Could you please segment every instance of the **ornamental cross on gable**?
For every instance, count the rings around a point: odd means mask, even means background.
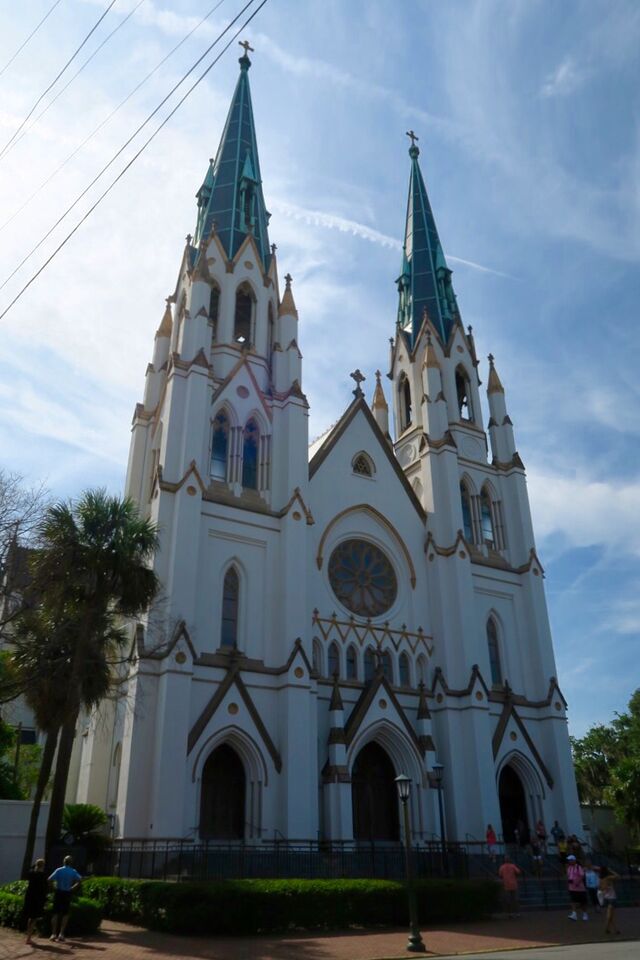
[[[353,395],[357,398],[364,396],[363,392],[361,388],[361,383],[365,381],[366,377],[362,373],[358,368],[349,375],[354,380],[356,384],[356,388],[353,392]]]
[[[255,52],[254,49],[250,45],[248,41],[239,41],[239,45],[244,48],[244,56],[248,57],[248,52]]]

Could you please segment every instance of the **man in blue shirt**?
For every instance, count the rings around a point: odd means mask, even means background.
[[[49,877],[49,882],[55,884],[51,940],[64,942],[65,938],[64,934],[68,922],[72,895],[80,885],[82,877],[72,866],[72,860],[71,856],[65,856],[63,866],[56,869]]]

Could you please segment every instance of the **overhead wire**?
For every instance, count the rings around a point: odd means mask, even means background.
[[[2,76],[7,69],[14,61],[20,53],[41,27],[59,4],[62,0],[55,0],[55,1],[31,32],[22,43],[0,71],[0,76]]]
[[[49,229],[22,259],[0,285],[1,291],[22,267],[42,245],[65,218],[75,207],[159,111],[206,57],[233,25],[256,0],[248,0],[239,12],[193,64],[177,83],[170,90],[160,102],[102,168]]]
[[[95,31],[117,1],[118,0],[110,0],[107,7],[87,34],[71,56],[60,70],[54,79],[37,99],[26,116],[0,152],[0,160],[23,128],[35,110],[49,92],[65,72]]]
[[[20,207],[16,209],[10,217],[0,225],[0,234],[28,205],[86,145],[141,88],[178,50],[219,8],[226,0],[217,0],[213,7],[184,36],[128,94],[59,165],[35,190]]]
[[[40,113],[34,118],[33,122],[26,126],[18,136],[13,141],[5,152],[7,153],[17,145],[28,132],[34,128],[39,121],[82,72],[108,42],[129,20],[146,0],[139,0],[133,8],[101,42],[92,52],[67,82],[46,105]]]
[[[72,229],[4,309],[0,314],[1,321],[28,289],[42,273],[127,172],[144,151],[160,132],[190,95],[199,85],[218,62],[234,41],[255,17],[269,0],[261,0],[258,6],[248,17],[233,35],[220,52],[206,68],[164,119],[105,190],[85,213]],[[219,36],[215,43],[224,35],[251,4],[255,0],[250,0],[239,14],[225,29]]]

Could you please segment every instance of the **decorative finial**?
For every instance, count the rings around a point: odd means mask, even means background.
[[[186,238],[186,244],[189,245],[190,245],[192,240],[192,236],[191,234],[187,234]]]
[[[364,396],[363,392],[361,388],[361,383],[365,381],[366,377],[362,373],[358,368],[349,375],[354,380],[356,384],[356,388],[353,392],[354,397],[359,398]]]
[[[286,274],[284,279],[285,279],[286,286],[288,289],[291,285],[293,279],[289,272]]]
[[[375,371],[376,381],[377,381],[377,385],[381,385],[381,372],[379,369]]]
[[[495,365],[494,364],[494,357],[492,353],[491,353],[488,355],[488,359],[491,366]]]
[[[473,329],[472,325],[468,325],[467,329],[469,337],[473,336],[472,335]]]
[[[430,329],[427,329],[426,337],[427,339],[427,345],[428,347],[432,346],[431,332]]]
[[[414,159],[418,157],[420,151],[415,142],[419,139],[412,129],[406,132],[406,134],[411,140],[411,146],[409,150],[409,155]]]
[[[277,245],[274,243],[272,243],[271,246],[271,254],[274,255],[275,255],[277,249]]]

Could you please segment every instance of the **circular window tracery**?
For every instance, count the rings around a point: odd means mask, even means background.
[[[373,544],[358,538],[342,541],[332,552],[328,566],[328,575],[331,586],[338,600],[351,612],[360,616],[373,617],[381,615],[391,608],[397,596],[397,580],[392,564],[382,550]]]

